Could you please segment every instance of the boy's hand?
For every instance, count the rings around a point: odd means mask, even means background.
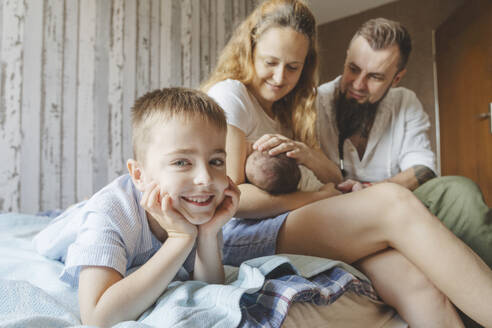
[[[168,193],[161,195],[160,188],[156,182],[152,182],[146,186],[141,199],[140,204],[159,224],[167,233],[169,238],[190,236],[194,238],[197,236],[197,227],[184,218],[178,211],[176,211],[172,205],[172,200]]]
[[[224,199],[221,203],[216,209],[213,218],[210,219],[210,221],[198,226],[199,233],[203,233],[216,235],[221,229],[224,224],[231,219],[236,212],[238,206],[240,194],[240,190],[232,180],[228,177],[229,184],[227,188],[224,192]]]

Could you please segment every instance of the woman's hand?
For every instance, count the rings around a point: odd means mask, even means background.
[[[315,155],[315,151],[302,142],[298,141],[295,141],[280,134],[265,134],[257,140],[253,145],[253,149],[260,151],[268,151],[269,155],[274,156],[279,154],[284,153],[289,157],[295,159],[297,163],[310,167],[309,163],[313,160]]]
[[[335,163],[334,163],[319,149],[312,149],[304,143],[299,141],[295,141],[280,134],[265,134],[258,139],[253,145],[253,149],[261,151],[268,151],[269,155],[274,156],[284,152],[287,156],[296,160],[297,164],[301,164],[313,171],[317,178],[324,183],[333,182],[337,183],[342,181],[342,176],[341,172]]]
[[[172,205],[172,200],[168,193],[162,194],[161,195],[160,188],[156,182],[152,182],[146,186],[141,199],[140,204],[158,223],[167,233],[169,238],[176,237],[182,237],[186,236],[195,238],[197,235],[197,227],[191,223],[178,212],[174,208]]]
[[[198,230],[199,234],[206,233],[212,235],[216,235],[221,230],[222,226],[228,222],[232,218],[236,212],[238,207],[240,194],[240,190],[232,180],[228,177],[229,184],[224,193],[224,199],[221,203],[216,209],[214,217],[207,222],[198,226]]]

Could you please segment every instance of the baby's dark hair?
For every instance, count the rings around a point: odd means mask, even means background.
[[[301,177],[301,173],[295,159],[287,157],[284,153],[275,156],[271,156],[267,153],[254,150],[248,157],[246,163],[245,170],[247,181],[272,194],[281,194],[290,193],[296,191]]]
[[[173,118],[178,118],[184,121],[197,118],[206,122],[211,123],[221,130],[227,130],[227,124],[224,112],[220,106],[211,98],[201,91],[185,88],[175,87],[169,88],[159,89],[149,92],[136,100],[132,110],[132,139],[134,155],[136,160],[143,160],[152,134],[153,128]]]

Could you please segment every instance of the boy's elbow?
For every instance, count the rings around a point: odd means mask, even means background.
[[[93,311],[85,311],[85,313],[81,313],[81,320],[83,325],[94,326],[103,328],[106,327],[110,327],[118,323],[118,321],[114,321],[114,318],[112,318],[106,315],[99,313],[97,313],[96,309],[91,310]]]
[[[96,318],[91,318],[88,320],[82,320],[82,324],[85,325],[89,326],[93,326],[102,328],[111,327],[118,323],[119,322],[111,322],[107,320],[103,320]]]

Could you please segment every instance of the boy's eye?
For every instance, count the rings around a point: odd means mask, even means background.
[[[172,161],[172,165],[179,167],[184,167],[190,164],[189,161],[185,160],[177,160],[173,162]]]
[[[223,166],[224,164],[224,160],[220,159],[212,159],[210,162],[211,165],[216,166]]]

